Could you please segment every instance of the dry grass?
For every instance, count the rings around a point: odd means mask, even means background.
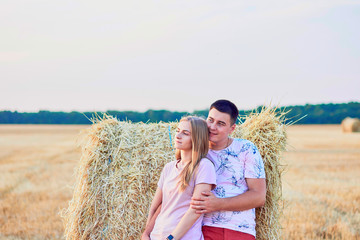
[[[341,123],[342,128],[343,132],[347,133],[356,132],[360,132],[360,119],[356,118],[354,118],[346,117]]]
[[[286,201],[285,213],[282,222],[284,239],[360,239],[360,133],[342,134],[340,125],[292,126],[288,128],[289,151],[285,153],[284,161],[288,166],[283,181],[283,194]],[[0,125],[0,239],[64,239],[62,235],[64,230],[59,214],[59,210],[66,207],[72,196],[72,190],[68,186],[73,184],[75,180],[73,172],[80,158],[80,150],[76,146],[75,140],[79,132],[85,126],[10,126]]]
[[[61,239],[63,234],[63,225],[58,213],[60,209],[66,207],[68,201],[72,195],[72,190],[68,187],[73,183],[74,177],[73,178],[74,167],[77,163],[80,156],[80,149],[76,148],[75,140],[79,130],[84,128],[84,126],[54,126],[14,125],[10,126],[0,125],[0,239]]]
[[[260,240],[276,240],[281,239],[282,231],[280,221],[283,212],[282,179],[283,167],[281,163],[281,158],[286,148],[287,144],[286,125],[284,125],[284,118],[285,112],[276,114],[276,108],[264,108],[258,113],[254,112],[245,118],[243,122],[234,132],[234,137],[244,138],[254,143],[258,149],[264,162],[264,166],[266,175],[266,185],[267,189],[266,196],[266,201],[263,207],[256,208],[256,237]]]
[[[82,155],[79,165],[73,196],[68,208],[63,211],[66,239],[125,239],[132,240],[139,239],[143,230],[151,200],[156,190],[158,180],[163,166],[174,158],[174,152],[172,148],[170,135],[175,132],[176,123],[151,123],[147,124],[141,123],[120,122],[110,116],[103,119],[98,119],[86,132],[82,146]]]
[[[360,133],[342,134],[340,125],[332,125],[328,126],[290,126],[288,133],[291,146],[285,156],[286,164],[288,164],[288,170],[283,179],[283,189],[286,205],[283,222],[284,232],[284,239],[360,239]]]

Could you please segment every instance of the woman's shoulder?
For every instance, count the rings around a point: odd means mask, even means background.
[[[209,166],[214,167],[214,164],[209,158],[205,157],[206,158],[202,158],[200,161],[199,165],[203,167],[205,167]]]
[[[216,175],[215,166],[213,162],[209,159],[208,158],[204,158],[200,160],[198,172],[197,179],[206,179],[210,181],[216,179]]]
[[[173,160],[165,164],[165,166],[171,166],[176,164],[177,160]]]
[[[174,167],[176,164],[177,160],[173,160],[169,162],[164,165],[164,169],[166,169]]]

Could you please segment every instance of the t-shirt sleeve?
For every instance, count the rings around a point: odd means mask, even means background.
[[[167,169],[168,164],[166,164],[163,169],[160,176],[157,186],[161,189],[163,188],[164,179],[166,174],[166,172],[168,168]]]
[[[209,159],[203,158],[205,159],[202,159],[199,165],[199,166],[195,181],[195,185],[198,184],[202,183],[213,184],[215,187],[216,185],[216,174],[214,165]]]
[[[265,178],[265,174],[264,165],[262,158],[257,148],[253,143],[249,142],[250,146],[245,154],[245,178]]]

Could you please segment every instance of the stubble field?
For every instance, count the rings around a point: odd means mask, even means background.
[[[286,168],[283,179],[283,192],[285,200],[284,216],[282,220],[284,239],[360,239],[360,133],[343,134],[339,125],[311,125],[309,126],[292,126],[288,128],[289,145],[288,150],[283,157]],[[80,157],[81,151],[76,142],[80,131],[89,126],[19,125],[0,125],[0,239],[63,239],[63,226],[59,213],[61,209],[66,207],[72,196],[71,186],[75,180],[74,171]]]

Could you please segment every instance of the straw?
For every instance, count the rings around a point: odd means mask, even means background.
[[[174,159],[174,152],[172,148],[172,141],[178,123],[135,123],[119,121],[113,117],[104,115],[104,117],[95,119],[92,126],[85,131],[82,143],[82,154],[76,174],[77,178],[74,187],[73,197],[69,204],[68,208],[63,210],[62,215],[65,227],[65,236],[67,240],[90,239],[139,239],[144,229],[150,204],[157,187],[157,183],[163,166],[168,162]],[[285,127],[282,123],[282,115],[269,108],[264,108],[261,113],[254,113],[239,126],[233,135],[250,140],[256,144],[264,160],[267,179],[267,199],[264,207],[257,209],[257,239],[280,239],[281,233],[279,219],[282,211],[281,204],[281,173],[280,156],[286,145]]]
[[[281,177],[284,167],[281,162],[282,152],[286,150],[287,138],[285,120],[286,111],[278,112],[277,108],[263,107],[260,113],[254,112],[248,116],[239,120],[244,122],[233,132],[233,137],[243,138],[252,141],[257,147],[261,155],[264,162],[266,177],[266,187],[267,185],[266,201],[264,207],[258,208],[256,210],[256,240],[270,240],[281,239],[281,229],[280,218],[283,212],[282,185]]]

